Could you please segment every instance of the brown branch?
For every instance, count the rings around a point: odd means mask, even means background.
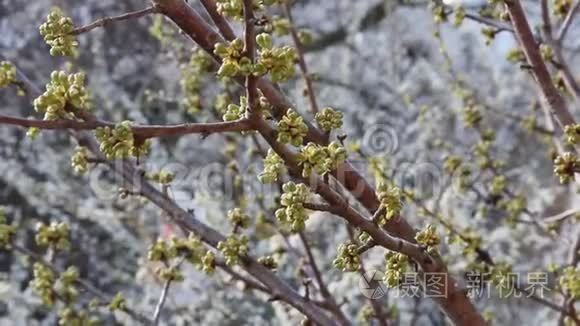
[[[568,13],[563,22],[558,33],[558,35],[556,39],[559,44],[563,43],[564,39],[565,39],[570,26],[573,20],[577,14],[580,9],[580,1],[577,1],[576,3]]]
[[[553,49],[555,60],[554,64],[562,73],[565,84],[576,101],[578,102],[580,95],[580,86],[575,79],[562,53],[562,45],[560,41],[554,39],[548,4],[548,0],[542,0],[541,5],[543,22],[542,27],[547,44]]]
[[[105,17],[97,20],[87,25],[80,27],[74,29],[70,34],[74,35],[78,35],[92,30],[98,27],[102,27],[113,22],[126,20],[139,18],[147,15],[152,14],[157,12],[157,7],[154,5],[137,11],[126,13],[121,15],[110,17]]]
[[[493,27],[497,30],[497,33],[504,31],[512,33],[515,33],[514,29],[510,26],[504,23],[499,22],[492,19],[469,13],[465,13],[465,18],[488,26]]]
[[[286,1],[284,5],[285,12],[291,26],[290,30],[292,38],[293,39],[298,56],[298,60],[299,66],[301,70],[303,78],[305,82],[311,109],[312,113],[315,114],[319,111],[316,97],[313,86],[312,79],[309,73],[305,58],[304,50],[298,34],[296,28],[291,11],[291,6],[290,1]]]
[[[322,277],[322,275],[318,267],[310,246],[303,232],[299,232],[299,237],[305,249],[307,256],[309,264],[315,277],[315,279],[321,294],[328,306],[332,308],[331,310],[344,325],[348,325],[350,324],[347,318],[342,311],[340,307],[336,302],[327,287]]]
[[[223,37],[229,41],[235,40],[236,36],[233,30],[226,19],[218,13],[216,4],[214,0],[200,0],[207,13],[209,14],[213,22],[215,23]]]
[[[330,205],[325,204],[305,203],[303,204],[304,208],[315,211],[322,211],[331,213],[337,215],[340,213],[340,210]]]
[[[564,99],[554,85],[551,76],[541,55],[539,49],[529,25],[523,8],[519,0],[512,0],[504,2],[512,21],[516,35],[522,48],[527,60],[531,67],[531,71],[542,92],[542,95],[549,104],[551,110],[558,120],[562,128],[568,125],[574,124],[574,119],[568,110]]]
[[[244,51],[246,56],[250,59],[250,63],[254,65],[256,58],[256,44],[255,21],[253,10],[253,0],[243,0],[244,14],[244,40],[245,46]],[[260,118],[259,105],[258,100],[259,100],[257,84],[257,77],[250,73],[246,76],[245,83],[246,97],[248,101],[250,119],[255,120]]]
[[[132,127],[134,135],[144,138],[179,136],[190,134],[199,134],[208,135],[214,133],[247,131],[252,129],[248,120],[242,119],[237,121],[206,123],[189,123],[173,125],[136,125]],[[70,129],[71,130],[93,130],[100,127],[114,127],[115,124],[98,120],[83,121],[66,119],[56,120],[43,120],[22,118],[0,115],[0,124],[14,125],[24,127],[33,127],[41,129],[56,130]]]

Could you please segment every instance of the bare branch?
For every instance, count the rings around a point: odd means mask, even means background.
[[[340,320],[342,324],[346,325],[350,324],[347,318],[342,311],[334,299],[327,287],[323,279],[313,254],[310,246],[303,232],[300,232],[299,235],[301,241],[305,249],[307,255],[308,261],[316,280],[319,289],[322,296],[327,303],[329,307],[332,307],[332,311]]]
[[[126,20],[139,18],[147,15],[152,14],[157,12],[157,8],[155,5],[136,11],[127,13],[117,16],[109,17],[105,17],[97,20],[87,25],[74,29],[70,34],[74,35],[78,35],[92,30],[98,27],[102,27],[113,22]]]
[[[511,0],[504,3],[510,15],[517,37],[529,64],[530,64],[532,73],[542,92],[544,98],[549,104],[552,111],[557,118],[562,128],[568,125],[574,124],[574,119],[568,110],[564,99],[554,85],[551,76],[541,55],[539,49],[529,25],[524,11],[519,0]]]
[[[235,40],[236,36],[233,30],[226,19],[218,13],[216,4],[214,0],[200,0],[206,11],[210,16],[213,22],[215,23],[223,37],[229,41]]]
[[[158,303],[156,306],[154,313],[153,321],[153,325],[157,326],[159,324],[161,311],[164,304],[168,295],[169,289],[172,282],[169,278],[164,284]]]
[[[312,113],[315,114],[319,111],[318,106],[311,77],[309,73],[305,58],[304,50],[298,34],[296,28],[291,11],[291,6],[290,1],[286,1],[284,5],[285,12],[291,26],[290,30],[293,41],[294,41],[298,56],[298,60],[299,66],[301,70],[303,78],[305,82]]]
[[[556,39],[559,44],[563,43],[563,42],[572,23],[572,22],[580,9],[580,1],[577,1],[576,3],[568,13],[561,26]]]

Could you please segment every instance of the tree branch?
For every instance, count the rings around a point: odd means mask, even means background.
[[[139,18],[147,15],[152,14],[157,12],[157,8],[155,5],[137,11],[131,12],[116,16],[110,17],[105,17],[97,20],[87,25],[80,27],[74,29],[70,34],[74,35],[78,35],[92,30],[98,27],[103,27],[113,22],[126,20]]]
[[[230,41],[235,40],[236,36],[233,30],[228,22],[223,16],[218,13],[216,4],[214,0],[200,0],[206,11],[210,16],[212,20],[218,28],[221,34],[226,40]]]
[[[311,76],[310,76],[307,65],[305,60],[305,56],[303,47],[297,32],[296,28],[291,11],[291,6],[290,1],[286,1],[283,6],[285,10],[286,15],[290,23],[290,32],[296,48],[298,56],[298,60],[299,66],[301,70],[303,78],[305,82],[311,109],[312,113],[316,114],[319,110],[313,85]]]
[[[158,303],[156,306],[154,313],[153,321],[153,325],[156,326],[159,324],[161,311],[164,304],[168,295],[169,289],[172,282],[171,279],[167,279],[165,283],[162,290]]]
[[[565,39],[570,26],[571,26],[572,22],[580,9],[580,1],[577,1],[576,3],[568,13],[561,26],[556,39],[559,44],[563,43],[564,39]]]
[[[530,64],[532,73],[542,92],[544,98],[548,102],[553,113],[554,113],[562,128],[568,125],[574,124],[574,119],[568,110],[564,99],[554,85],[550,74],[545,64],[539,51],[538,45],[535,40],[529,25],[524,11],[519,0],[512,0],[504,2],[512,21],[516,35],[522,48],[528,62]]]
[[[328,289],[322,277],[322,275],[318,267],[310,246],[303,232],[299,232],[299,237],[305,249],[307,256],[309,264],[315,277],[315,279],[321,294],[328,306],[332,308],[332,312],[338,317],[342,324],[346,325],[350,324],[348,320],[338,305]]]
[[[214,133],[247,131],[252,129],[247,119],[242,119],[234,121],[209,123],[189,123],[173,125],[138,125],[132,126],[132,130],[135,136],[146,138],[181,136],[189,134],[199,134],[208,135]],[[115,124],[98,120],[90,120],[86,121],[62,119],[63,120],[43,120],[22,118],[0,115],[0,124],[14,125],[24,127],[33,127],[41,129],[56,130],[62,130],[66,129],[75,130],[93,130],[100,127],[114,127]]]

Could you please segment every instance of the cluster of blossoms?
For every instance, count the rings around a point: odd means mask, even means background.
[[[264,167],[263,171],[257,176],[260,182],[265,184],[270,183],[277,181],[280,175],[286,172],[286,167],[283,160],[273,149],[269,149],[267,154],[263,161]]]
[[[507,218],[508,221],[514,221],[526,210],[527,206],[527,201],[526,197],[522,196],[515,196],[514,198],[507,200],[501,201],[498,206],[503,209],[508,213]]]
[[[0,207],[0,249],[6,249],[10,248],[11,244],[16,233],[16,226],[8,224],[7,225],[7,221],[4,210]]]
[[[230,223],[231,223],[234,228],[246,228],[249,226],[250,222],[250,216],[242,211],[243,210],[239,208],[235,208],[233,209],[228,211],[227,216]]]
[[[573,266],[568,266],[562,271],[562,275],[559,279],[559,283],[564,292],[568,294],[575,299],[580,299],[580,270],[579,270]]]
[[[421,231],[416,234],[415,239],[418,243],[426,247],[428,252],[430,253],[436,250],[436,246],[439,245],[441,240],[434,226],[429,223],[425,228],[425,229]]]
[[[453,174],[458,167],[462,165],[463,161],[462,161],[461,157],[454,155],[449,155],[444,161],[443,167],[446,172],[450,174]]]
[[[554,14],[561,17],[565,17],[567,15],[570,10],[572,5],[572,1],[570,0],[555,0],[553,10]]]
[[[385,267],[386,271],[383,277],[383,281],[388,287],[393,288],[398,286],[400,281],[408,270],[409,260],[407,256],[401,253],[393,252],[390,251],[385,254],[386,265]]]
[[[89,316],[88,312],[84,311],[77,311],[72,307],[68,306],[59,311],[58,315],[59,321],[59,325],[82,326],[96,326],[102,324],[97,318]]]
[[[482,119],[482,115],[480,110],[478,107],[474,106],[469,106],[463,109],[463,119],[467,126],[471,127],[475,127],[480,123]]]
[[[357,244],[349,241],[341,244],[338,249],[337,257],[333,261],[333,266],[343,271],[353,272],[359,270],[361,266],[361,259],[359,255],[359,248]]]
[[[329,132],[334,129],[338,129],[342,127],[343,121],[342,123],[343,115],[341,112],[329,107],[323,109],[314,116],[318,124],[324,131]]]
[[[182,75],[181,85],[184,96],[184,105],[188,113],[193,114],[198,113],[201,109],[201,92],[203,75],[211,70],[212,64],[211,58],[202,50],[199,49],[194,52],[188,65],[187,65],[181,69]]]
[[[505,191],[507,187],[507,179],[504,175],[500,175],[494,177],[491,182],[490,192],[494,195],[499,195]]]
[[[454,18],[453,25],[456,27],[460,27],[462,24],[465,18],[466,14],[466,12],[464,8],[460,6],[461,7],[457,7],[454,11]]]
[[[53,284],[56,282],[56,277],[53,271],[48,267],[38,262],[33,265],[33,278],[31,282],[32,287],[38,295],[42,301],[44,305],[49,306],[54,305],[56,298],[56,294],[53,288]]]
[[[162,185],[167,185],[174,181],[175,176],[174,174],[170,172],[165,170],[160,170],[162,171],[147,174],[147,178]]]
[[[259,47],[258,57],[254,65],[244,52],[244,43],[240,38],[227,43],[217,43],[214,49],[214,53],[223,60],[218,72],[218,76],[223,77],[227,77],[246,76],[252,74],[259,76],[264,75],[269,73],[271,78],[275,82],[286,81],[293,77],[295,73],[295,62],[297,58],[297,54],[295,49],[288,46],[274,47],[271,35],[263,33],[256,36],[256,40]]]
[[[71,157],[71,165],[73,168],[75,173],[79,174],[83,174],[87,172],[88,170],[88,149],[85,147],[81,146],[77,146],[75,149],[74,153]]]
[[[221,251],[225,258],[225,261],[228,266],[232,266],[240,263],[242,258],[247,256],[249,252],[249,238],[245,235],[238,236],[234,235],[230,235],[223,241],[219,241],[217,248]]]
[[[60,299],[66,302],[73,302],[77,298],[79,293],[74,284],[79,280],[79,269],[73,266],[69,266],[61,275],[55,285],[55,289],[59,294]]]
[[[485,140],[481,140],[474,145],[473,150],[478,166],[482,169],[486,169],[492,167],[493,162],[491,156],[491,151],[492,142]]]
[[[151,142],[147,140],[140,142],[136,141],[132,129],[132,123],[129,121],[123,121],[123,122],[116,124],[114,128],[108,126],[95,129],[95,135],[100,144],[100,149],[107,159],[120,159],[127,158],[130,156],[139,157],[149,152]]]
[[[126,300],[120,292],[119,292],[112,298],[108,306],[108,308],[112,311],[116,311],[118,310],[123,311],[127,309],[127,304]]]
[[[554,52],[552,47],[546,44],[541,44],[540,47],[540,52],[544,61],[548,62],[552,62],[554,59]]]
[[[320,175],[324,175],[338,168],[339,165],[346,160],[346,150],[336,142],[332,142],[327,146],[323,146],[313,143],[309,143],[301,149],[297,156],[298,164],[303,168],[302,173],[303,177],[308,177],[314,172]]]
[[[481,30],[481,34],[484,36],[486,45],[490,45],[492,43],[499,31],[497,28],[493,27],[483,27]]]
[[[565,128],[565,133],[566,141],[570,144],[574,145],[575,144],[580,144],[580,124],[575,124],[571,125],[567,125]]]
[[[264,33],[257,35],[256,40],[259,48],[257,61],[253,68],[254,75],[264,75],[268,73],[273,82],[283,82],[292,78],[295,74],[295,63],[298,57],[296,50],[292,47],[288,46],[278,47],[274,47],[272,38],[269,34]]]
[[[580,160],[574,153],[570,152],[566,152],[557,156],[554,161],[554,173],[558,176],[561,183],[566,184],[574,179],[574,174],[580,170]]]
[[[288,109],[286,113],[282,118],[277,124],[278,130],[277,140],[283,144],[289,143],[296,147],[301,145],[305,136],[306,136],[308,132],[308,128],[303,119],[298,113],[291,109]]]
[[[215,259],[214,254],[210,251],[205,249],[200,239],[191,234],[186,238],[182,238],[174,237],[169,240],[158,239],[148,250],[148,260],[155,262],[160,262],[165,263],[155,271],[163,280],[183,281],[183,276],[178,268],[170,263],[178,257],[182,257],[197,268],[202,271],[209,274],[213,272],[215,268]]]
[[[38,262],[33,265],[33,278],[31,281],[31,285],[42,301],[44,305],[49,306],[49,307],[54,305],[57,299],[62,300],[65,304],[69,304],[75,301],[78,296],[79,292],[75,286],[79,279],[79,270],[75,267],[69,267],[58,277],[52,269],[42,263]]]
[[[1,61],[0,64],[0,88],[3,88],[9,85],[15,81],[16,81],[16,69],[10,62],[6,61]]]
[[[383,183],[379,185],[377,194],[382,207],[386,210],[384,216],[377,221],[379,225],[384,225],[390,220],[395,217],[399,215],[403,207],[403,202],[404,198],[401,189],[393,185],[387,183]]]
[[[238,105],[232,103],[228,105],[227,104],[226,110],[222,117],[224,121],[233,121],[241,119],[245,116],[248,108],[248,102],[246,97],[241,95],[240,100],[240,104]]]
[[[56,8],[51,11],[47,17],[47,21],[40,26],[40,33],[47,44],[51,47],[50,54],[54,56],[75,56],[77,51],[78,43],[72,33],[74,29],[74,26],[71,18],[64,16],[61,10]]]
[[[230,94],[226,92],[224,92],[217,95],[214,101],[214,110],[219,114],[223,116],[226,112],[228,106],[232,101]]]
[[[216,3],[218,12],[224,16],[238,20],[243,20],[243,9],[244,7],[243,0],[217,0]],[[261,10],[265,1],[269,3],[273,1],[253,0],[252,2],[254,10]]]
[[[217,43],[214,48],[214,54],[222,59],[222,64],[217,73],[219,77],[235,77],[241,75],[249,75],[252,71],[252,62],[244,53],[244,42],[240,39],[236,39],[227,43]]]
[[[88,110],[90,107],[90,95],[84,84],[85,82],[85,73],[68,74],[64,71],[55,71],[51,73],[51,80],[46,86],[46,91],[35,100],[33,104],[36,112],[44,113],[44,120],[54,120],[74,117],[83,118],[77,115],[83,110]]]
[[[275,15],[275,16],[272,17],[271,28],[272,32],[277,36],[282,36],[290,34],[292,26],[289,20]]]
[[[299,232],[304,230],[306,222],[308,218],[304,204],[310,196],[310,192],[307,186],[303,184],[296,184],[292,182],[288,182],[283,185],[283,192],[280,203],[282,207],[276,210],[275,214],[277,219],[283,224],[290,227],[293,232]]]
[[[278,267],[278,264],[276,260],[273,256],[261,256],[263,257],[259,257],[257,261],[264,266],[269,269],[274,270]]]
[[[513,63],[524,63],[526,62],[526,58],[524,52],[519,48],[515,48],[511,50],[506,54],[506,59],[509,61]]]
[[[35,239],[37,244],[42,247],[49,247],[53,249],[60,250],[67,250],[70,246],[69,235],[70,231],[69,227],[66,223],[62,222],[52,222],[50,225],[46,225],[42,223],[38,223],[36,227],[36,234]]]

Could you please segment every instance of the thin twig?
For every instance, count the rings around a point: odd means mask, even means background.
[[[108,24],[117,21],[122,21],[124,20],[140,18],[140,17],[155,13],[157,12],[157,6],[154,5],[137,11],[126,13],[121,15],[110,17],[105,17],[97,20],[87,25],[74,29],[70,34],[74,35],[78,35],[89,31],[94,29],[98,27],[103,27]]]
[[[514,29],[510,26],[507,24],[495,21],[495,20],[469,13],[465,13],[465,18],[478,22],[482,24],[487,25],[496,29],[498,33],[504,31],[512,33],[515,33]]]
[[[580,0],[576,2],[576,3],[568,13],[561,26],[556,39],[559,44],[561,44],[564,40],[571,25],[573,20],[577,14],[580,9]]]
[[[161,311],[164,304],[168,295],[170,286],[172,282],[172,280],[171,279],[167,279],[164,285],[157,305],[156,306],[153,318],[153,325],[157,326],[159,324]]]
[[[348,320],[334,299],[327,287],[323,279],[311,249],[310,245],[305,237],[304,232],[300,232],[299,237],[307,254],[308,262],[310,266],[315,277],[315,279],[321,294],[324,299],[330,307],[333,307],[333,313],[340,319],[343,324],[347,325],[349,324]]]
[[[214,0],[200,0],[207,13],[209,14],[212,20],[218,28],[223,37],[229,41],[235,40],[236,36],[233,30],[226,19],[218,13],[216,4]]]
[[[303,78],[305,82],[311,109],[312,113],[315,114],[319,111],[316,96],[313,85],[311,77],[309,73],[305,58],[304,50],[295,26],[293,18],[291,11],[291,6],[290,1],[286,1],[284,5],[285,12],[289,22],[290,22],[290,30],[293,41],[294,41],[298,56],[298,60],[299,66],[301,70]]]

